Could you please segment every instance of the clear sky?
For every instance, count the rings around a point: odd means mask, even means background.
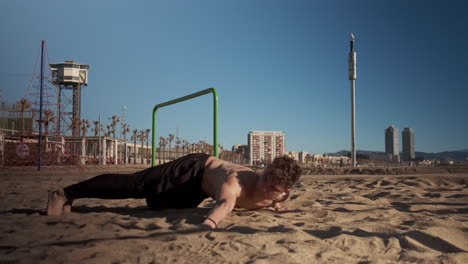
[[[24,1],[2,0],[0,4],[0,33],[2,37],[0,53],[0,84],[3,100],[14,103],[26,94],[40,50],[41,40],[46,40],[49,62],[72,60],[90,65],[89,84],[82,92],[82,118],[97,120],[99,115],[108,123],[108,117],[121,114],[122,105],[126,105],[126,118],[132,129],[151,128],[151,113],[154,105],[214,86],[218,90],[220,103],[220,143],[229,149],[234,144],[246,144],[248,131],[259,130],[285,131],[287,138],[287,151],[305,151],[313,153],[334,152],[350,148],[350,83],[348,76],[349,33],[355,33],[358,64],[358,79],[356,83],[356,128],[358,149],[384,151],[384,130],[392,124],[401,130],[408,126],[415,130],[416,151],[435,152],[468,148],[468,1],[391,0],[345,1],[289,1],[259,0],[222,1],[218,0],[182,1]],[[206,139],[212,144],[212,96],[208,95],[196,99],[160,109],[158,135],[176,134],[192,142]]]

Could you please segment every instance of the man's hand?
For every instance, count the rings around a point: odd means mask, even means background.
[[[278,211],[283,211],[287,210],[287,208],[282,206],[281,203],[288,199],[290,194],[290,189],[288,189],[279,196],[278,195],[277,199],[273,200],[271,207],[273,207],[275,211],[280,212]]]
[[[272,204],[272,206],[276,212],[279,212],[287,210],[289,208],[287,208],[283,206],[282,206],[280,202],[274,201]]]
[[[211,230],[215,228],[215,227],[210,226],[209,224],[202,223],[199,225],[197,226],[202,230]]]
[[[204,221],[201,225],[204,226],[208,227],[212,229],[217,228],[217,223],[215,221],[208,217],[206,217]]]
[[[280,195],[277,199],[274,200],[277,202],[283,202],[289,198],[290,193],[290,189],[287,190]]]

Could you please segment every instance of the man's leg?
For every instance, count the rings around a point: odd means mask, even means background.
[[[128,175],[124,174],[103,174],[76,184],[49,193],[47,208],[47,215],[60,215],[66,212],[70,212],[73,199],[86,198],[117,199],[138,198],[143,198],[148,196],[148,188],[145,188],[145,177],[140,175],[132,174]]]
[[[51,215],[59,215],[64,212],[71,211],[71,205],[74,199],[85,198],[117,199],[138,198],[150,198],[149,207],[172,206],[179,207],[193,207],[197,205],[204,199],[208,197],[201,189],[201,179],[205,163],[209,156],[204,154],[190,154],[168,163],[146,169],[129,175],[119,174],[103,174],[90,179],[53,192],[49,195],[49,199],[47,213]],[[167,198],[161,206],[154,205],[162,200],[153,197],[172,189],[176,186],[188,184],[188,189],[181,192],[184,195],[180,196],[180,192],[167,204]],[[182,204],[171,204],[175,201],[185,198]],[[195,197],[188,193],[195,192]],[[196,184],[190,184],[194,179]],[[194,197],[201,200],[192,200]]]
[[[186,208],[195,208],[207,198],[207,195],[202,192],[197,192],[196,189],[188,188],[189,186],[186,187],[173,189],[173,190],[158,194],[152,195],[146,198],[146,202],[148,207],[154,210],[158,210],[170,208],[175,208],[179,209]]]

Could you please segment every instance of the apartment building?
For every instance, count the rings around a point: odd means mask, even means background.
[[[272,162],[275,157],[283,156],[286,152],[285,143],[286,145],[286,140],[285,133],[280,131],[251,131],[248,135],[249,159],[249,165],[255,165],[268,164]]]

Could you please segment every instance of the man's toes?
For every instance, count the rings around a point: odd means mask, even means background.
[[[72,208],[73,207],[69,204],[65,204],[63,207],[63,212],[66,213],[70,213]]]
[[[48,196],[47,211],[47,215],[61,215],[63,211],[63,202],[60,198],[56,190],[51,192],[50,191]]]

